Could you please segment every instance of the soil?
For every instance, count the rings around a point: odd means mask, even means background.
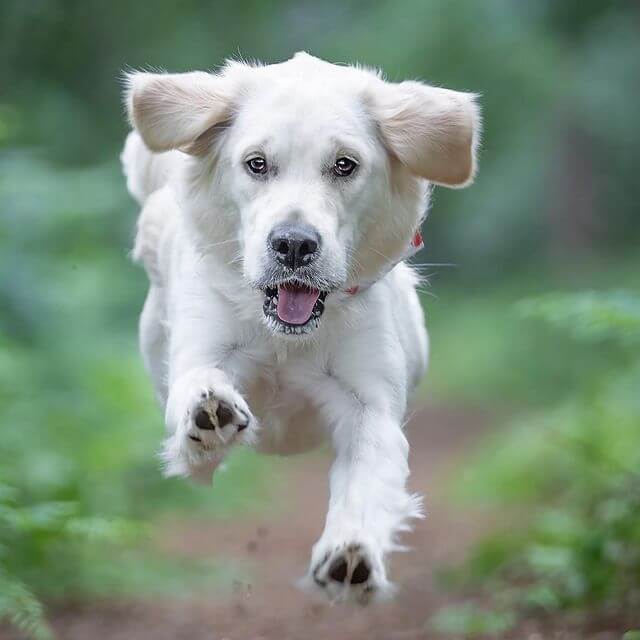
[[[367,607],[333,605],[300,592],[293,582],[306,571],[311,546],[321,532],[327,501],[327,473],[330,462],[328,453],[291,459],[275,499],[286,507],[277,509],[275,514],[225,520],[195,520],[172,522],[163,543],[169,551],[193,557],[239,558],[251,567],[252,584],[238,584],[228,593],[173,599],[145,599],[59,606],[49,611],[49,619],[60,640],[356,640],[404,640],[440,638],[429,628],[429,621],[439,609],[462,599],[437,587],[435,576],[439,567],[461,560],[472,542],[496,522],[489,513],[476,509],[455,507],[445,493],[446,478],[455,472],[486,426],[487,420],[476,412],[432,408],[419,411],[407,426],[412,449],[410,489],[425,495],[427,518],[415,523],[414,530],[402,539],[411,551],[393,555],[390,576],[401,588],[394,601]],[[549,638],[596,638],[604,640],[622,637],[615,621],[609,628],[564,629],[548,620],[533,620],[508,637],[538,640]],[[0,626],[0,639],[17,640],[20,636]]]

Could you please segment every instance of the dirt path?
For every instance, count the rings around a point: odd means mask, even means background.
[[[428,514],[403,541],[414,550],[393,556],[391,575],[402,588],[395,602],[366,608],[333,606],[300,593],[292,582],[306,570],[311,546],[321,531],[327,500],[327,474],[330,458],[325,454],[293,459],[286,473],[277,502],[283,505],[274,517],[262,516],[225,522],[209,521],[174,523],[165,544],[172,552],[201,557],[238,557],[251,564],[254,577],[253,583],[240,585],[228,596],[203,594],[201,598],[173,601],[110,602],[94,606],[71,607],[51,612],[52,623],[61,640],[174,640],[184,638],[191,640],[298,640],[404,639],[434,637],[431,633],[425,634],[425,622],[445,601],[445,597],[436,591],[433,582],[433,570],[443,563],[460,557],[478,530],[479,515],[452,510],[442,496],[443,476],[477,433],[481,420],[471,413],[431,410],[418,412],[408,427],[412,445],[410,489],[425,494]]]
[[[287,466],[279,490],[273,498],[274,514],[221,521],[208,519],[170,522],[162,544],[167,552],[193,558],[213,558],[237,560],[250,568],[251,583],[238,584],[230,593],[207,592],[198,597],[143,599],[67,606],[50,611],[49,617],[59,640],[422,640],[440,640],[440,636],[429,629],[428,620],[443,606],[455,602],[456,596],[445,594],[433,584],[436,568],[461,559],[472,541],[495,523],[486,512],[455,508],[444,495],[445,479],[459,468],[462,456],[472,448],[488,421],[474,412],[429,409],[415,415],[408,427],[411,444],[411,489],[425,495],[428,514],[403,541],[413,550],[393,557],[390,575],[402,588],[394,602],[367,607],[332,605],[299,592],[293,581],[305,573],[311,547],[321,530],[327,502],[327,474],[331,456],[323,454],[293,458]],[[625,627],[620,620],[567,629],[561,621],[550,618],[526,621],[506,637],[536,640],[611,640],[620,638]],[[0,640],[24,640],[21,636],[0,625]]]

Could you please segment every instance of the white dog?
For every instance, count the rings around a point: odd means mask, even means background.
[[[330,501],[324,531],[313,549],[307,581],[335,600],[367,601],[391,593],[386,562],[409,518],[420,516],[420,498],[406,492],[408,444],[402,429],[409,394],[426,370],[428,343],[413,270],[401,261],[422,241],[418,230],[427,210],[430,184],[461,187],[473,180],[480,117],[473,95],[412,82],[388,83],[376,72],[357,67],[336,66],[301,52],[284,63],[266,66],[229,62],[216,74],[198,72],[179,74],[131,73],[125,100],[134,130],[129,136],[122,157],[129,190],[142,206],[134,255],[146,268],[151,284],[139,327],[143,357],[165,411],[168,433],[162,455],[168,474],[207,480],[235,442],[257,443],[261,450],[288,454],[311,447],[329,435],[337,453],[330,475]]]

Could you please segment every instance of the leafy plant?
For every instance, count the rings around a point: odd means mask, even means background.
[[[558,406],[520,419],[510,431],[493,436],[458,483],[458,491],[465,497],[518,506],[523,526],[482,541],[462,568],[448,575],[452,585],[491,585],[489,599],[506,611],[516,611],[524,617],[533,611],[614,611],[624,617],[640,610],[640,394],[640,362],[636,348],[640,340],[640,296],[623,291],[612,293],[556,294],[524,302],[518,306],[525,317],[535,317],[587,344],[598,341],[615,351],[621,348],[626,358],[610,358],[607,373],[594,376],[585,370],[580,390]]]
[[[40,602],[21,580],[0,571],[0,622],[6,619],[18,629],[36,640],[49,640],[53,637],[50,629],[45,620],[42,606]]]
[[[91,544],[122,541],[130,525],[121,521],[78,516],[76,504],[66,502],[43,502],[27,505],[21,504],[18,491],[8,486],[0,484],[0,621],[5,618],[35,640],[45,640],[51,637],[51,632],[45,621],[42,605],[23,578],[23,573],[28,577],[40,560],[60,551],[63,546],[72,547],[85,541]],[[53,566],[41,567],[39,571],[50,570]],[[31,559],[25,562],[25,556]]]

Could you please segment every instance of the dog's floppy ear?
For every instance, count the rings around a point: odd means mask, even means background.
[[[194,72],[174,74],[136,72],[127,74],[125,96],[128,115],[131,123],[139,133],[147,147],[152,151],[159,152],[177,149],[196,154],[203,151],[202,136],[213,127],[222,123],[231,117],[233,97],[233,85],[226,77],[203,72]]]
[[[473,180],[475,169],[475,159],[480,127],[480,116],[475,95],[434,87],[416,81],[407,81],[399,83],[380,82],[375,91],[372,105],[383,140],[389,151],[414,174],[437,184],[452,187],[466,186]]]

